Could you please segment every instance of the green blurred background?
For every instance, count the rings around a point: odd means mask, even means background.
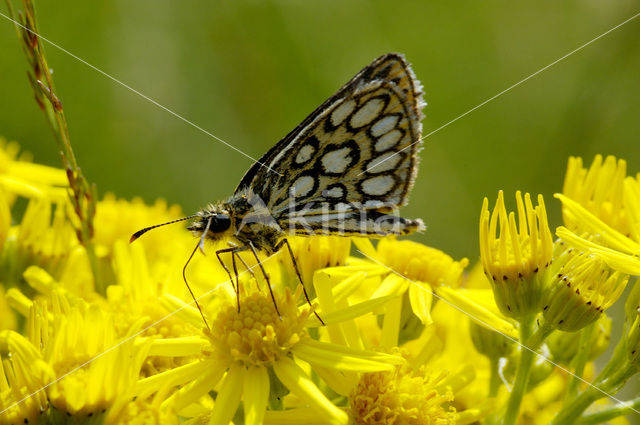
[[[122,0],[109,2],[40,0],[38,4],[40,31],[44,36],[255,158],[261,155],[373,58],[390,51],[404,52],[425,88],[427,105],[424,134],[433,131],[639,12],[639,0],[609,0],[503,2],[491,1],[376,1],[354,0],[308,1],[202,1]],[[637,18],[426,139],[419,177],[404,216],[424,218],[429,230],[414,238],[445,250],[455,257],[478,258],[477,221],[483,196],[494,200],[499,189],[505,190],[513,208],[513,192],[518,189],[545,195],[553,225],[560,224],[559,204],[551,196],[561,188],[568,155],[581,155],[588,164],[597,152],[627,158],[631,172],[640,172],[640,22]],[[57,88],[68,118],[73,145],[87,177],[98,185],[100,193],[111,192],[127,199],[138,195],[151,202],[159,196],[191,213],[208,202],[229,196],[250,164],[250,160],[62,52],[46,46]],[[11,24],[0,17],[0,135],[20,142],[40,163],[60,166],[55,142],[33,99],[26,77],[26,64]]]
[[[452,1],[179,1],[142,0],[101,2],[41,0],[37,4],[42,35],[257,159],[269,148],[360,69],[380,54],[394,50],[405,54],[426,89],[425,135],[640,11],[640,1],[538,1],[534,2]],[[582,155],[589,164],[596,153],[613,154],[628,159],[631,170],[640,171],[640,17],[427,138],[419,177],[404,216],[423,218],[429,230],[415,237],[459,257],[477,258],[477,220],[483,196],[494,200],[499,189],[506,190],[512,207],[515,189],[545,194],[554,225],[560,218],[558,204],[550,195],[560,190],[568,155]],[[68,118],[72,140],[82,168],[103,194],[108,191],[127,198],[140,195],[149,202],[161,196],[190,213],[208,202],[229,196],[252,161],[58,50],[46,46],[57,88]],[[0,135],[20,142],[41,163],[60,165],[54,141],[33,99],[26,77],[26,65],[11,23],[0,17]]]

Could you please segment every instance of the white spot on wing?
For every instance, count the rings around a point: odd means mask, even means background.
[[[342,198],[344,194],[344,190],[342,186],[337,186],[323,192],[325,197],[336,198]]]
[[[300,177],[295,181],[291,187],[291,191],[293,196],[298,197],[307,196],[312,190],[314,186],[314,178],[308,175],[305,175]]]
[[[364,207],[367,208],[380,208],[386,205],[385,204],[385,203],[379,200],[368,200],[364,203]]]
[[[352,162],[350,154],[353,148],[347,146],[330,152],[325,154],[322,158],[322,165],[327,173],[335,173],[339,174],[344,173],[351,162]]]
[[[383,175],[369,178],[363,181],[361,186],[364,193],[368,195],[375,196],[381,196],[391,191],[395,184],[394,178],[390,175]]]
[[[332,112],[330,117],[332,125],[335,127],[339,126],[354,109],[357,103],[353,100],[349,100],[339,106]]]
[[[310,144],[305,144],[307,145],[302,146],[299,151],[295,159],[295,163],[298,164],[303,164],[309,161],[312,157],[315,152],[315,148],[314,146]]]
[[[396,145],[402,137],[402,133],[399,129],[395,129],[381,136],[375,144],[375,151],[381,152],[389,149]]]
[[[378,117],[382,111],[385,106],[385,104],[383,100],[379,98],[374,98],[369,100],[362,106],[357,110],[351,118],[350,123],[351,127],[356,128],[362,127],[368,124]]]
[[[392,151],[382,154],[375,158],[369,161],[367,165],[367,172],[372,173],[379,173],[392,170],[392,169],[396,168],[399,163],[403,158],[402,154],[396,153],[395,151]]]
[[[399,115],[388,115],[378,120],[371,128],[371,133],[374,137],[378,137],[390,131],[395,128],[399,119]]]
[[[339,203],[335,205],[334,210],[337,211],[343,211],[343,212],[351,210],[352,208],[349,204],[345,203]]]

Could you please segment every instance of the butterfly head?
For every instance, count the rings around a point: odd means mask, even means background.
[[[231,217],[228,210],[221,206],[217,205],[210,205],[205,208],[194,215],[147,227],[136,232],[130,237],[130,243],[134,241],[150,230],[163,226],[191,219],[195,219],[193,223],[187,229],[199,236],[205,235],[205,238],[216,240],[221,239],[231,227]]]
[[[218,240],[226,236],[227,231],[231,228],[232,220],[230,213],[227,209],[220,205],[215,205],[211,204],[206,207],[195,215],[195,219],[189,227],[188,225],[188,230],[192,231],[195,235],[202,236],[211,240]]]

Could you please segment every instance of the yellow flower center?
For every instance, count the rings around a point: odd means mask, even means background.
[[[404,276],[414,281],[424,282],[434,286],[440,284],[456,287],[460,284],[463,271],[468,264],[468,259],[465,258],[458,262],[440,250],[411,241],[399,241],[389,238],[384,238],[377,244],[377,250],[383,264]]]
[[[304,325],[310,313],[310,309],[298,309],[297,304],[303,289],[299,286],[293,296],[288,289],[283,297],[274,293],[274,297],[281,315],[279,318],[272,300],[267,291],[257,292],[241,299],[239,313],[235,303],[229,305],[220,312],[211,326],[210,337],[214,350],[231,362],[238,361],[248,365],[263,365],[272,363],[287,355],[292,347],[307,335]]]
[[[360,425],[427,425],[434,424],[443,425],[455,423],[455,409],[446,405],[453,400],[453,395],[450,390],[446,390],[444,394],[440,394],[440,385],[446,376],[446,372],[438,375],[426,371],[425,368],[413,369],[408,366],[399,367],[393,372],[383,372],[367,373],[363,375],[350,397],[350,405],[355,424]]]

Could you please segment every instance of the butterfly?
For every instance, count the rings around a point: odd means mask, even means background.
[[[259,250],[271,255],[286,246],[300,282],[304,286],[287,236],[334,235],[372,237],[408,234],[425,229],[421,219],[405,219],[393,213],[406,204],[417,173],[421,140],[422,109],[424,105],[422,87],[402,54],[390,53],[376,59],[357,74],[266,153],[245,174],[231,197],[224,201],[210,204],[194,215],[142,229],[130,237],[132,242],[150,229],[184,220],[195,219],[188,229],[201,238],[189,260],[199,247],[204,253],[204,240],[229,241],[229,247],[215,251],[218,259],[228,274],[239,301],[239,285],[236,257],[240,252],[249,250],[257,260],[270,290],[269,279],[258,257]],[[221,254],[230,253],[236,280],[234,286],[231,272],[222,260]],[[277,311],[274,295],[272,291],[271,296]],[[309,303],[309,298],[305,288],[304,293]]]

